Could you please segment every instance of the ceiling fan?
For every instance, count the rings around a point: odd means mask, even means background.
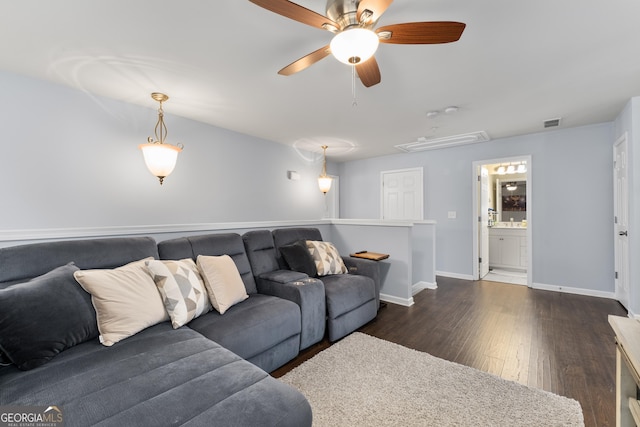
[[[311,26],[329,31],[335,34],[331,43],[301,58],[281,69],[278,73],[287,76],[303,70],[331,54],[342,62],[355,66],[356,71],[363,84],[368,88],[381,82],[380,70],[374,55],[379,43],[398,44],[438,44],[458,41],[466,27],[464,23],[448,21],[404,23],[389,25],[374,29],[380,17],[394,0],[327,0],[326,17],[288,0],[249,0],[255,4],[280,15]]]

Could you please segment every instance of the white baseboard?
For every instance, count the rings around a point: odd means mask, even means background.
[[[538,283],[533,283],[531,288],[535,289],[552,291],[573,294],[588,296],[598,297],[602,298],[615,299],[615,293],[613,292],[600,291],[581,288],[569,287],[554,285],[550,285]]]
[[[380,300],[383,301],[407,307],[412,306],[414,303],[413,297],[409,298],[410,299],[405,299],[390,295],[381,293],[380,296]]]
[[[474,280],[474,277],[471,275],[447,272],[440,271],[436,271],[436,276],[440,276],[458,279],[467,280]]]
[[[412,285],[412,295],[416,295],[419,292],[425,289],[437,289],[437,283],[435,282],[431,283],[431,282],[420,281]]]

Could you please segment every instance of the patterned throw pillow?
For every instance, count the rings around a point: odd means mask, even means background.
[[[344,274],[349,272],[343,261],[338,251],[332,243],[321,241],[315,241],[307,240],[306,243],[316,265],[317,272],[318,276],[322,276],[336,274]]]
[[[158,289],[170,318],[174,329],[181,327],[197,317],[210,311],[211,307],[204,284],[193,259],[184,259],[179,261],[161,260],[151,260],[146,262],[146,266]]]

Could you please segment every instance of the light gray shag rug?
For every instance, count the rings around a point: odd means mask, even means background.
[[[500,378],[494,375],[445,360],[361,333],[353,333],[286,374],[281,380],[300,390],[308,399],[313,410],[314,426],[500,426],[584,426],[581,406],[577,401]]]

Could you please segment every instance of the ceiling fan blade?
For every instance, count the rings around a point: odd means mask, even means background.
[[[458,41],[467,25],[463,23],[447,21],[440,21],[438,22],[421,22],[405,23],[386,26],[376,29],[376,33],[379,35],[381,43],[399,44],[436,44],[453,42]],[[390,33],[388,39],[386,33]]]
[[[359,77],[365,87],[370,87],[375,85],[381,82],[381,76],[378,64],[374,56],[366,61],[355,66]]]
[[[321,29],[326,29],[325,24],[333,26],[335,28],[339,28],[338,24],[337,24],[330,19],[304,7],[287,0],[249,0],[253,3],[275,13],[299,22]]]
[[[370,22],[376,22],[380,17],[386,10],[393,1],[394,0],[363,0],[358,4],[357,15],[358,21],[362,20],[361,19],[362,14],[365,10],[369,10],[374,13],[370,18]]]
[[[305,69],[329,55],[331,54],[330,46],[327,45],[299,59],[288,65],[279,71],[278,74],[286,76],[292,75]]]

